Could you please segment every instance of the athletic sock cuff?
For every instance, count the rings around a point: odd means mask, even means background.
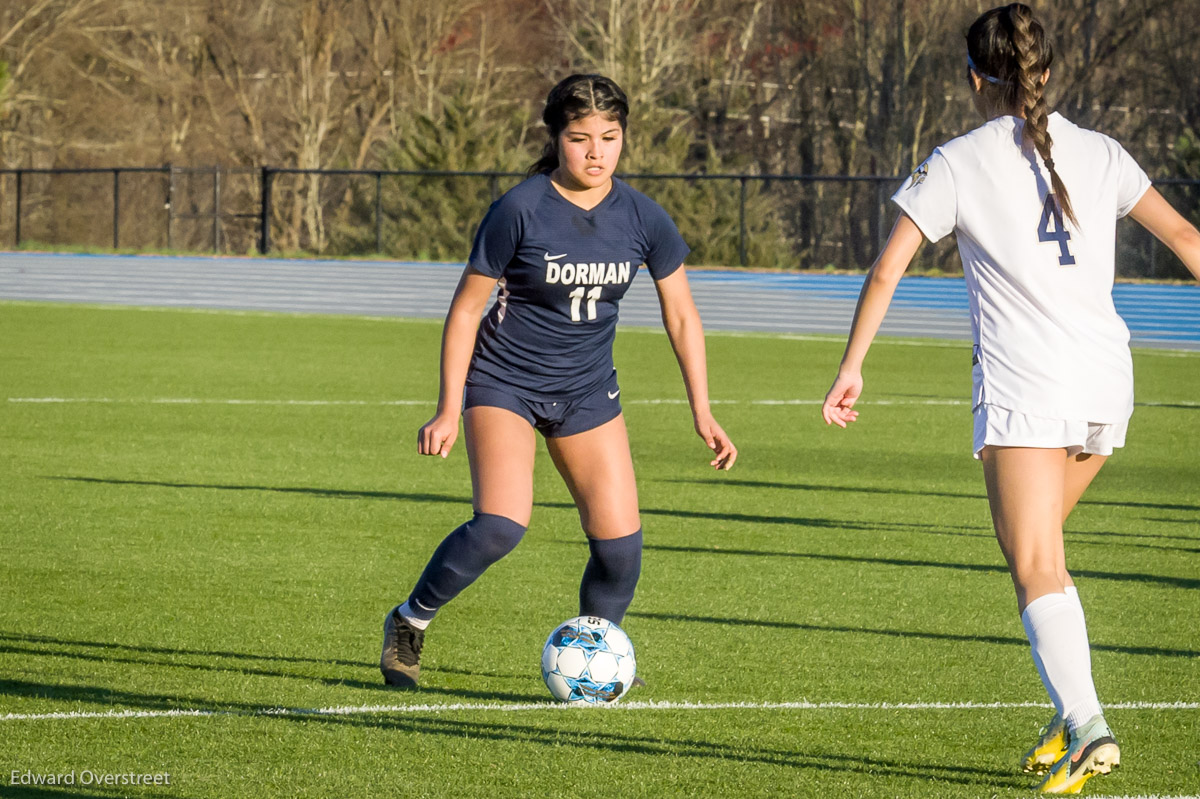
[[[1064,715],[1064,719],[1067,725],[1069,730],[1073,733],[1097,715],[1102,715],[1102,709],[1100,703],[1094,700],[1089,700],[1078,704],[1072,708],[1068,709]]]
[[[1066,593],[1051,593],[1040,596],[1029,603],[1021,614],[1022,622],[1028,635],[1032,635],[1033,629],[1039,626],[1041,621],[1048,616],[1054,616],[1063,611],[1074,612],[1074,603]]]
[[[398,607],[397,611],[402,618],[412,626],[417,629],[424,630],[432,620],[436,614],[436,610],[432,611],[423,608],[411,598]]]
[[[617,538],[605,539],[588,538],[589,550],[594,554],[605,556],[615,555],[619,557],[628,554],[641,553],[643,536],[641,527],[638,530],[629,535]]]

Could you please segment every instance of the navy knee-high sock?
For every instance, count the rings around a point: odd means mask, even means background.
[[[584,572],[580,587],[580,616],[598,616],[620,624],[631,602],[640,574],[643,531],[639,530],[629,536],[613,539],[588,539],[590,557]]]
[[[482,575],[486,569],[509,553],[518,544],[527,528],[511,519],[494,514],[476,513],[473,518],[450,533],[436,549],[409,597],[408,610],[419,619],[431,620],[436,612]]]

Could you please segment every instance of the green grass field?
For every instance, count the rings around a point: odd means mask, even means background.
[[[823,427],[816,404],[833,376],[841,341],[711,334],[710,380],[718,417],[742,450],[734,471],[716,475],[694,433],[666,336],[630,329],[618,335],[617,358],[638,476],[647,546],[640,589],[626,621],[647,683],[612,709],[565,709],[551,703],[537,667],[544,636],[576,611],[577,582],[588,554],[569,495],[541,449],[532,526],[522,545],[438,616],[427,641],[419,693],[386,691],[377,670],[381,619],[408,591],[438,540],[471,513],[467,464],[461,446],[445,461],[415,455],[415,434],[436,398],[438,323],[353,318],[184,312],[0,303],[0,795],[37,797],[548,796],[577,797],[747,796],[978,797],[1028,795],[1034,780],[1013,767],[1049,716],[991,528],[978,465],[970,456],[969,349],[964,343],[879,341],[869,360],[862,419],[847,432]],[[1200,457],[1200,355],[1137,351],[1138,402],[1127,448],[1112,459],[1068,524],[1068,558],[1088,611],[1096,682],[1123,747],[1124,768],[1087,784],[1086,794],[1175,795],[1200,792]],[[169,773],[169,786],[83,786],[90,774]],[[24,776],[74,774],[75,786],[21,786]]]

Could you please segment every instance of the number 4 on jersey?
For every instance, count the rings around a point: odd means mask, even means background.
[[[1038,232],[1039,242],[1057,242],[1060,249],[1059,262],[1060,266],[1075,265],[1076,262],[1068,247],[1071,236],[1064,223],[1061,211],[1053,193],[1048,193],[1045,201]],[[1050,230],[1052,221],[1056,229]]]

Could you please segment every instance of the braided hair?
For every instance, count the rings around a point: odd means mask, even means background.
[[[559,82],[549,93],[542,118],[548,129],[549,139],[539,159],[527,171],[528,176],[551,172],[559,166],[558,138],[570,122],[598,113],[618,122],[623,132],[627,127],[628,103],[626,95],[614,81],[599,74],[573,74]]]
[[[1037,151],[1050,174],[1052,191],[1062,216],[1077,225],[1067,189],[1056,170],[1051,150],[1053,142],[1048,129],[1049,108],[1045,98],[1042,77],[1053,61],[1053,48],[1041,24],[1036,20],[1030,7],[1022,3],[1012,4],[987,11],[973,23],[967,32],[968,68],[984,82],[981,91],[990,94],[997,107],[1022,109],[1025,119],[1022,135],[1022,145]]]

